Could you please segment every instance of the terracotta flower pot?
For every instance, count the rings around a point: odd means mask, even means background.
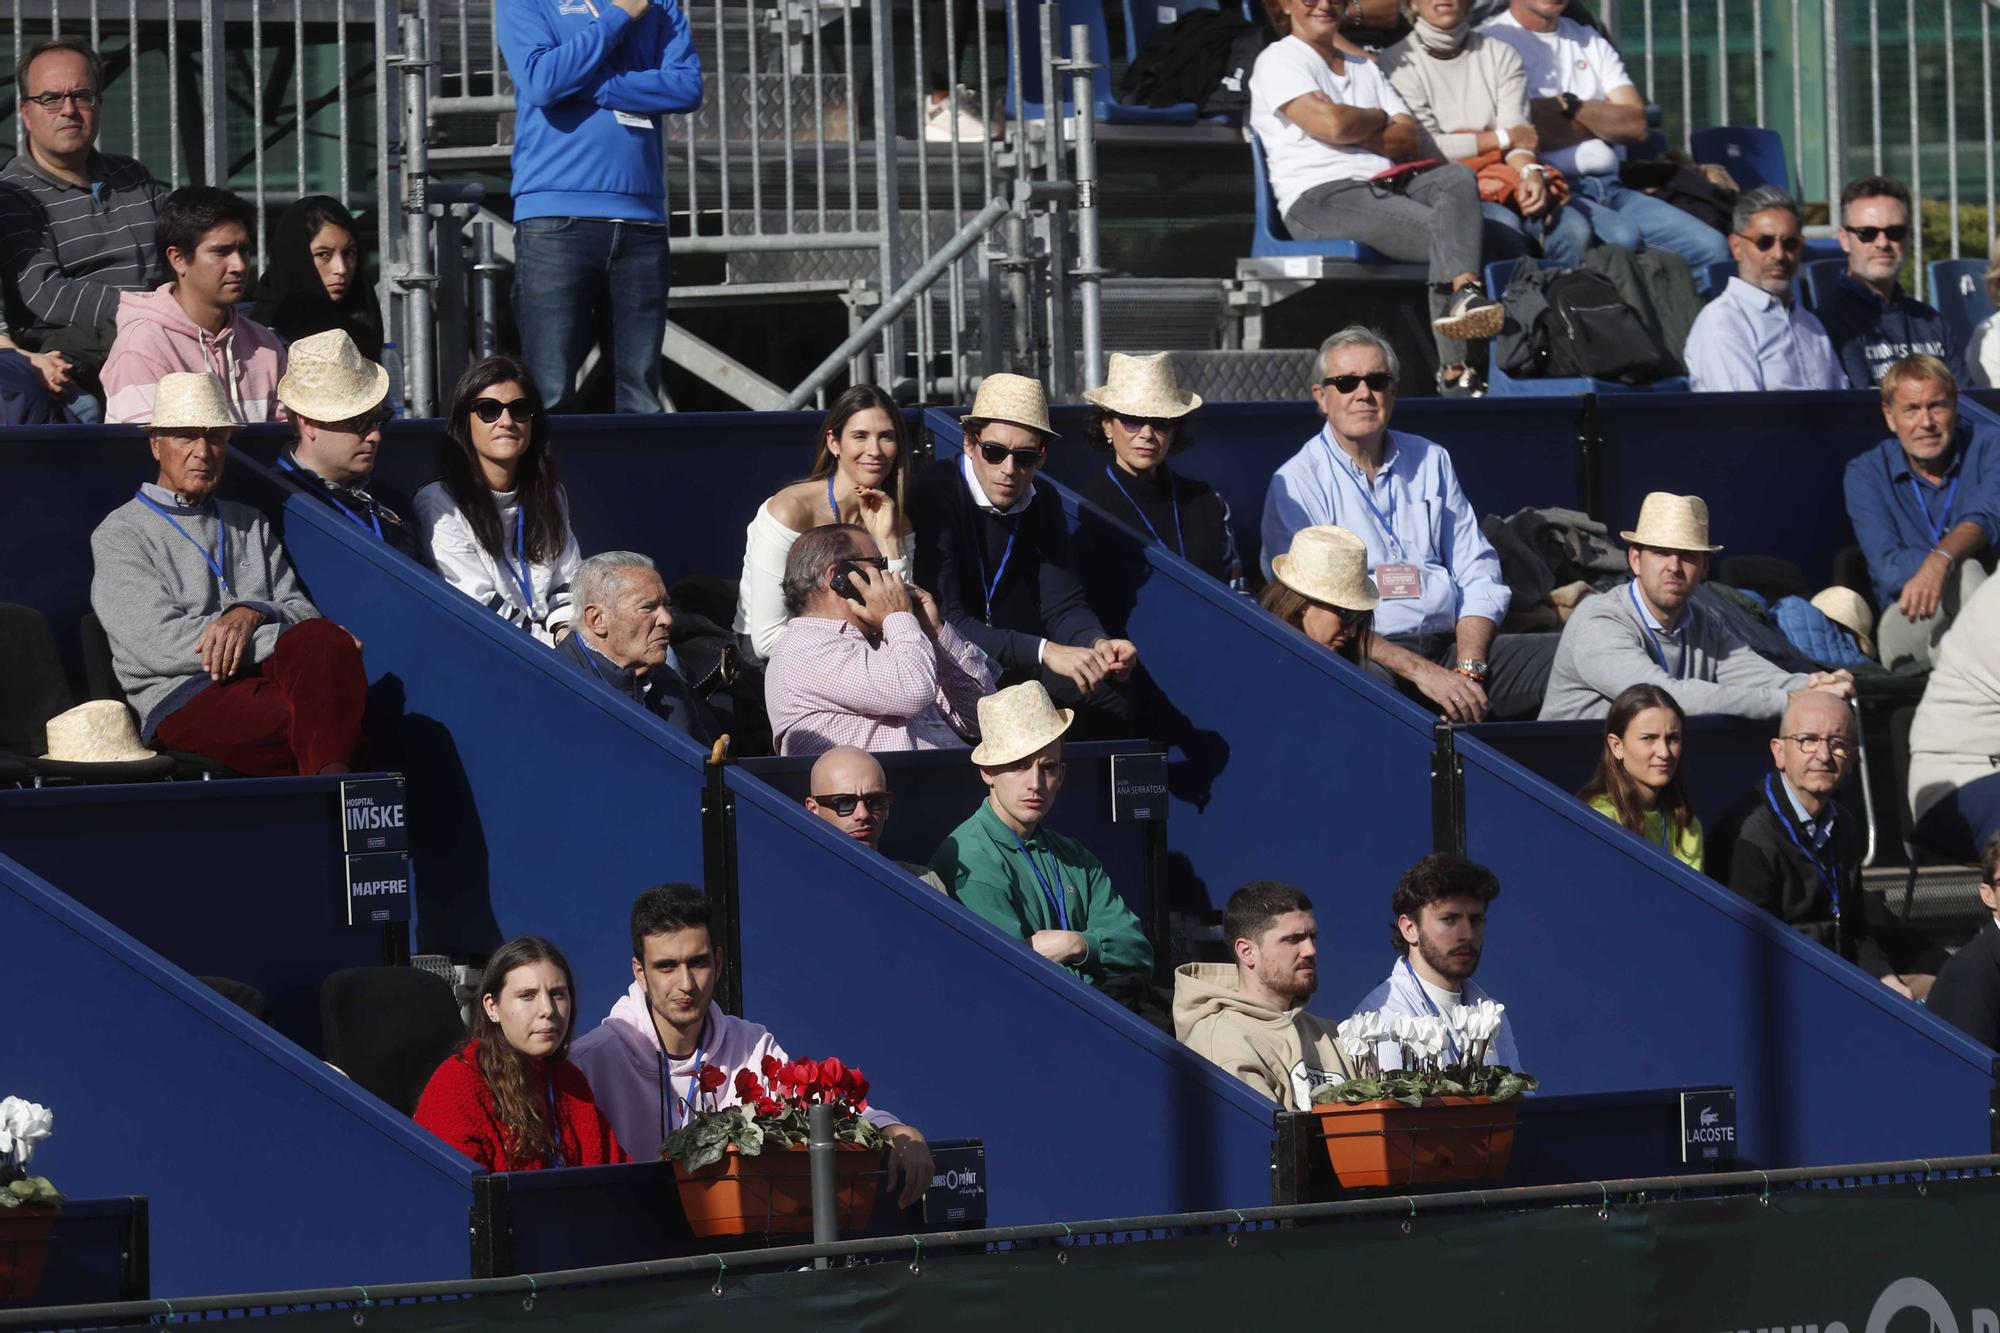
[[[675,1173],[689,1227],[697,1237],[731,1236],[760,1233],[809,1234],[812,1229],[812,1198],[808,1150],[803,1146],[772,1150],[750,1157],[731,1144],[722,1160],[693,1173],[676,1163]],[[861,1230],[872,1216],[882,1179],[880,1153],[855,1144],[837,1144],[838,1225],[843,1232]]]
[[[1513,1143],[1518,1109],[1517,1100],[1496,1103],[1485,1097],[1442,1096],[1428,1099],[1418,1108],[1391,1099],[1354,1104],[1329,1103],[1315,1106],[1334,1171],[1344,1187],[1397,1186],[1418,1183],[1496,1179],[1503,1176]]]
[[[0,1209],[0,1303],[24,1303],[32,1300],[41,1280],[56,1210],[39,1206],[24,1205]]]

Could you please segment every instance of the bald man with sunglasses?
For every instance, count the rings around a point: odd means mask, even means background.
[[[1795,284],[1805,242],[1798,204],[1775,186],[1762,186],[1742,193],[1732,215],[1731,251],[1739,271],[1695,320],[1686,343],[1685,358],[1694,392],[1841,389],[1849,386],[1831,341],[1819,319],[1798,302]]]

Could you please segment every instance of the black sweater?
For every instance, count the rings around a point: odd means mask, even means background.
[[[1983,1044],[2000,1050],[2000,923],[1989,920],[1972,940],[1949,959],[1939,971],[1925,1003],[1928,1009]]]
[[[1727,876],[1728,887],[1808,937],[1829,947],[1877,978],[1900,970],[1893,958],[1898,932],[1888,910],[1862,888],[1860,864],[1865,848],[1858,818],[1844,809],[1836,818],[1827,845],[1816,857],[1805,850],[1811,842],[1792,810],[1782,778],[1772,775],[1770,786],[1784,814],[1775,812],[1763,786],[1758,787],[1754,806],[1747,806],[1730,825],[1735,829]],[[1829,875],[1838,889],[1839,915],[1826,880]]]
[[[413,527],[403,516],[410,511],[408,503],[399,496],[372,488],[360,490],[342,488],[297,463],[288,449],[277,464],[281,472],[305,491],[372,535],[379,526],[381,539],[413,559],[424,562]]]
[[[1172,473],[1163,464],[1150,479],[1128,474],[1108,460],[1079,487],[1083,496],[1116,520],[1157,541],[1212,577],[1233,585],[1243,577],[1227,504],[1209,484]]]

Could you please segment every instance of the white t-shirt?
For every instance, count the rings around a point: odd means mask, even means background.
[[[1555,97],[1567,91],[1585,102],[1605,100],[1614,89],[1634,86],[1619,55],[1602,32],[1565,17],[1558,18],[1555,32],[1543,34],[1524,29],[1510,12],[1503,12],[1481,26],[1480,32],[1506,41],[1519,52],[1527,72],[1527,89],[1530,99]],[[1625,155],[1625,147],[1590,138],[1577,145],[1540,152],[1542,160],[1569,176],[1614,174]]]
[[[1356,147],[1334,147],[1312,137],[1281,112],[1280,107],[1317,91],[1342,106],[1382,110],[1392,117],[1412,114],[1373,62],[1349,57],[1344,60],[1345,72],[1338,75],[1312,46],[1296,36],[1288,36],[1263,49],[1250,76],[1251,125],[1265,152],[1272,187],[1281,217],[1308,190],[1331,181],[1366,180],[1396,165],[1388,157]]]

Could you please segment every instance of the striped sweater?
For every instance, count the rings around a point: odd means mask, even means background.
[[[573,532],[569,530],[567,495],[558,492],[565,528],[563,546],[554,560],[527,564],[528,594],[525,598],[518,568],[512,561],[513,545],[520,520],[519,503],[515,492],[493,492],[499,512],[505,555],[497,558],[481,546],[471,526],[441,482],[434,482],[419,490],[413,501],[422,542],[431,563],[450,585],[511,623],[529,630],[544,644],[553,646],[557,630],[573,621],[572,585],[582,560]]]
[[[14,333],[23,344],[37,349],[78,346],[96,335],[99,363],[113,336],[121,291],[149,289],[167,276],[155,250],[155,217],[162,190],[141,162],[100,152],[92,157],[92,186],[85,188],[46,174],[26,153],[16,157],[0,173],[0,263],[28,320]]]

